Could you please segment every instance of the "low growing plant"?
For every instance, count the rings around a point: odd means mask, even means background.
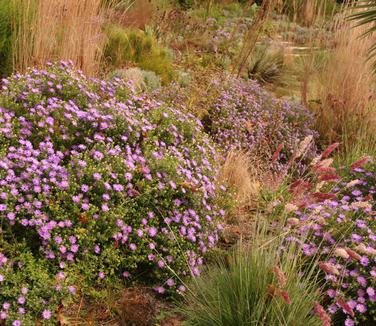
[[[278,237],[274,238],[269,234],[271,230],[263,226],[256,233],[248,248],[244,248],[242,243],[227,259],[219,258],[215,264],[211,265],[201,277],[195,278],[189,286],[184,305],[181,310],[187,319],[187,325],[204,326],[215,326],[272,325],[322,325],[322,321],[313,312],[321,307],[317,302],[320,298],[319,285],[317,274],[314,270],[314,264],[306,273],[301,273],[302,255],[292,245],[283,253],[280,247],[281,243]],[[322,314],[322,319],[326,316]]]

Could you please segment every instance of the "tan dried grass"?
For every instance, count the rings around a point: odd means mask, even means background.
[[[376,129],[375,112],[376,114],[375,77],[372,72],[372,62],[367,60],[370,46],[376,42],[375,36],[362,37],[365,30],[363,27],[356,27],[342,16],[338,18],[335,26],[334,39],[334,47],[319,78],[319,83],[318,96],[321,103],[318,113],[317,127],[320,132],[328,143],[339,141],[344,142],[345,150],[349,150],[356,139],[356,135],[358,131],[375,133]]]
[[[236,150],[231,150],[228,154],[224,163],[221,168],[219,175],[219,181],[230,186],[233,190],[236,203],[234,210],[230,215],[230,219],[243,220],[249,212],[255,205],[259,194],[261,185],[260,181],[262,177],[263,172],[257,168],[258,164],[252,164],[252,156],[247,152]]]
[[[14,43],[14,69],[23,72],[28,66],[44,66],[48,61],[65,60],[72,60],[76,66],[91,76],[97,74],[105,40],[103,32],[103,25],[109,17],[113,4],[111,0],[105,6],[101,0],[11,0],[14,4],[17,16],[14,20],[17,24],[16,39]]]

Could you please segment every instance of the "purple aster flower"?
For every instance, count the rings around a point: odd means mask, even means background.
[[[148,232],[151,237],[155,237],[157,233],[157,228],[153,227],[149,228]]]
[[[369,296],[375,296],[375,294],[376,294],[374,289],[370,287],[369,286],[366,290],[366,291]]]
[[[102,177],[101,174],[96,172],[96,173],[93,174],[93,178],[98,181],[99,179],[100,181]]]
[[[356,310],[360,312],[361,313],[365,313],[367,310],[366,306],[363,304],[357,304],[356,306]]]
[[[352,319],[348,318],[345,320],[345,326],[354,326],[355,324],[355,323]]]
[[[24,296],[20,296],[17,301],[18,303],[22,305],[25,304],[26,300]]]
[[[165,288],[162,286],[157,286],[159,287],[155,287],[154,289],[157,293],[161,294],[165,293]]]
[[[42,315],[43,319],[50,319],[52,315],[51,313],[52,312],[46,309],[42,312]]]
[[[123,185],[119,184],[114,184],[113,187],[114,190],[118,192],[120,192],[124,190],[124,189]]]
[[[174,280],[170,278],[170,279],[167,280],[166,283],[169,287],[171,287],[175,285],[175,281]]]
[[[68,286],[68,290],[70,294],[75,294],[76,290],[77,289],[73,286]]]

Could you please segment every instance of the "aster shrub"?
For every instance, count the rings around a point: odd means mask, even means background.
[[[55,319],[52,316],[54,311],[57,311],[62,303],[66,304],[69,303],[77,288],[68,281],[64,272],[58,272],[56,276],[51,273],[45,267],[43,260],[35,258],[32,253],[23,247],[23,252],[18,251],[16,256],[13,248],[6,247],[6,251],[10,249],[14,258],[9,258],[0,252],[0,284],[1,288],[0,293],[1,302],[0,311],[0,321],[5,321],[14,326],[21,325],[35,325],[35,317],[39,318],[47,324]]]
[[[323,157],[319,157],[312,163],[312,170],[316,178],[309,181],[298,180],[292,187],[293,201],[286,205],[285,209],[290,212],[287,221],[287,229],[292,228],[288,240],[300,243],[304,253],[308,258],[320,259],[319,266],[325,281],[326,297],[324,301],[328,312],[339,325],[372,325],[376,319],[376,238],[375,205],[374,197],[375,191],[375,166],[371,166],[371,170],[363,168],[362,165],[368,162],[369,158],[362,159],[354,163],[346,174],[341,178],[336,169],[330,166],[333,160]]]
[[[208,115],[205,119],[205,126],[216,142],[222,146],[227,153],[230,149],[242,149],[264,156],[265,161],[269,162],[273,160],[273,155],[279,147],[278,167],[283,166],[296,155],[300,142],[306,138],[315,136],[315,132],[311,128],[313,117],[309,111],[297,103],[281,100],[276,98],[259,86],[256,82],[233,78],[224,78],[224,80],[217,80],[213,86],[218,89],[214,102],[210,104]],[[307,158],[312,158],[315,151],[312,145],[306,154]]]
[[[139,276],[153,284],[160,293],[168,288],[184,290],[178,279],[189,274],[198,275],[205,252],[216,244],[219,221],[224,213],[217,204],[222,192],[216,182],[216,152],[197,119],[145,96],[135,95],[129,85],[117,78],[109,82],[87,78],[69,64],[49,65],[45,70],[30,69],[24,75],[16,74],[2,81],[2,90],[0,94],[0,205],[2,237],[0,241],[6,243],[25,243],[25,247],[55,275],[73,270],[91,284]],[[0,301],[7,302],[13,298],[0,288]],[[6,249],[1,249],[1,254],[15,260]],[[3,277],[6,283],[9,272]]]

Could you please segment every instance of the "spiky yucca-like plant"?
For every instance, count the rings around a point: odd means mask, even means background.
[[[368,27],[366,32],[364,34],[365,37],[368,37],[376,31],[376,0],[358,0],[354,6],[355,10],[355,13],[351,14],[349,18],[358,22],[357,25],[358,26],[364,25]],[[376,74],[376,43],[374,43],[369,50],[370,54],[370,59],[374,60],[373,69]]]

